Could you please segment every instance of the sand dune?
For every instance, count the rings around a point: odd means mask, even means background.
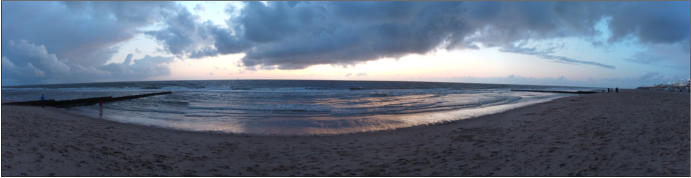
[[[620,93],[602,93],[563,98],[502,113],[448,123],[378,132],[323,136],[261,136],[190,132],[125,124],[99,119],[76,116],[54,108],[2,106],[2,176],[245,176],[689,176],[689,93],[683,93],[625,90]]]

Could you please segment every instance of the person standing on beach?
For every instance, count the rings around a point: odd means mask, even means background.
[[[45,98],[44,94],[41,94],[41,106],[44,107],[45,103]]]
[[[103,101],[101,100],[99,100],[99,117],[102,118],[103,110]]]

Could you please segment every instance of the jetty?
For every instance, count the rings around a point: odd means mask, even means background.
[[[68,107],[83,106],[97,104],[102,101],[103,103],[120,101],[145,97],[158,95],[171,94],[171,91],[167,91],[165,92],[160,92],[144,94],[133,95],[117,97],[108,96],[106,97],[97,97],[77,99],[67,100],[61,100],[57,101],[53,99],[47,100],[26,101],[20,102],[12,102],[4,103],[2,104],[13,105],[36,106]]]
[[[555,93],[559,93],[576,94],[588,94],[599,93],[599,91],[568,91],[550,90],[539,90],[521,89],[511,89],[511,91],[515,91],[532,92],[538,92]]]

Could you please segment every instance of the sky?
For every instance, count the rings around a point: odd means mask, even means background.
[[[614,87],[626,88],[689,80],[689,35],[689,1],[653,2],[363,2],[202,2],[8,2],[2,1],[2,86],[15,85],[89,82],[163,80],[272,79],[361,80],[426,81]]]

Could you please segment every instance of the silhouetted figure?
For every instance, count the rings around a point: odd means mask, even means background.
[[[45,98],[44,94],[41,94],[41,106],[44,107],[45,103]]]
[[[99,116],[101,119],[103,112],[103,101],[101,100],[99,100]]]
[[[617,89],[616,87],[615,90],[618,94],[619,91],[618,87]]]
[[[607,93],[609,93],[611,91],[610,88],[607,88]]]

